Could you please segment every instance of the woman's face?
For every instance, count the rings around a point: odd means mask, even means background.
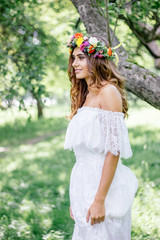
[[[72,65],[75,71],[76,77],[78,79],[85,79],[89,78],[89,74],[87,62],[85,54],[79,49],[81,48],[76,47],[73,52],[72,55],[73,61]]]

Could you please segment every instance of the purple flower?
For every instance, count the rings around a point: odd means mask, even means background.
[[[100,55],[99,53],[98,58],[103,58],[104,57],[101,53]]]
[[[94,56],[95,58],[98,57],[99,53],[98,51]]]
[[[84,41],[80,46],[80,50],[83,51],[85,47],[89,46],[90,45],[88,41]]]
[[[105,57],[101,54],[100,54],[99,50],[94,56],[96,59],[96,57],[101,58]]]

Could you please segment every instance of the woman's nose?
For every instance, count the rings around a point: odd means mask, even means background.
[[[73,67],[78,66],[78,63],[79,65],[78,59],[74,59],[74,60],[72,64]]]

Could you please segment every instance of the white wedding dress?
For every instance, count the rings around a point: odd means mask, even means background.
[[[74,150],[76,161],[73,167],[70,178],[70,189],[69,187],[70,204],[75,222],[72,240],[131,240],[131,206],[138,187],[138,182],[136,177],[132,171],[122,163],[120,158],[128,158],[132,156],[132,152],[129,141],[127,128],[124,119],[124,114],[120,112],[113,112],[97,108],[87,106],[83,106],[77,110],[77,112],[71,120],[68,125],[65,138],[64,149]],[[109,152],[117,156],[120,152],[120,156],[116,171],[105,200],[105,221],[97,224],[91,225],[90,219],[88,223],[86,221],[86,217],[88,210],[93,202],[100,182],[104,160],[106,155]]]

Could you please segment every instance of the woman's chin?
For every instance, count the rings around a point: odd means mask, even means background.
[[[76,78],[79,79],[83,79],[86,78],[78,74],[76,74]]]

